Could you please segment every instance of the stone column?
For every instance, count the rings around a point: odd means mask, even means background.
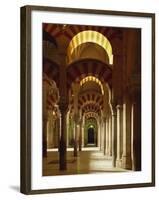
[[[74,156],[77,157],[78,155],[78,148],[77,150],[78,146],[78,125],[79,127],[78,120],[78,115],[76,115],[78,114],[74,115]]]
[[[102,123],[100,118],[99,120],[99,128],[98,132],[100,139],[99,137],[100,143],[99,141],[100,146],[98,147],[100,147],[100,151],[102,151]]]
[[[77,156],[78,138],[78,129],[79,123],[78,125],[79,121],[79,117],[78,104],[78,94],[80,86],[78,83],[74,83],[72,90],[73,89],[74,100],[73,105],[74,103],[74,120],[75,124],[74,129],[74,136],[75,134],[74,141],[74,156]]]
[[[56,113],[56,116],[54,113],[53,118],[53,148],[58,148],[59,144],[59,127],[58,120],[59,122],[58,116],[59,118],[58,113]]]
[[[121,156],[122,148],[122,138],[123,140],[122,135],[122,130],[123,132],[122,127],[123,122],[122,119],[122,107],[121,105],[117,105],[116,109],[117,107],[117,156],[116,165],[117,167],[121,167],[121,158],[122,154]]]
[[[104,137],[103,124],[102,119],[100,122],[100,150],[103,151],[103,143]]]
[[[112,119],[110,115],[109,118],[109,156],[112,156]]]
[[[48,128],[47,133],[48,137],[47,135],[47,148],[53,148],[53,143],[54,129],[54,123],[53,119],[49,119],[48,123],[48,127],[46,128]]]
[[[47,157],[47,115],[45,115],[47,114],[43,115],[43,140],[42,151],[43,157]]]
[[[115,107],[113,110],[112,117],[112,161],[113,167],[116,167],[117,150],[117,115]]]
[[[67,130],[66,126],[67,114],[67,109],[68,107],[66,102],[62,102],[61,100],[59,107],[59,108],[61,112],[61,130],[60,139],[59,152],[60,170],[66,170],[67,168],[67,164],[66,155],[67,157],[66,153],[67,154],[66,150],[67,138]]]
[[[69,141],[69,146],[72,147],[73,147],[73,140],[74,134],[73,136],[74,128],[74,124],[72,114],[71,114],[69,118],[69,131],[68,135]]]
[[[84,134],[85,122],[85,118],[83,116],[82,127],[82,147],[84,147]]]
[[[100,126],[99,119],[97,123],[98,127],[98,131],[97,129],[98,133],[98,141],[97,145],[100,149]]]
[[[60,91],[59,89],[60,95],[59,108],[61,116],[60,123],[60,133],[59,150],[59,166],[60,170],[66,170],[67,168],[67,159],[66,161],[67,153],[66,149],[67,139],[67,125],[66,120],[67,120],[68,102],[68,93],[66,85],[67,85],[66,68],[66,56],[65,52],[61,51],[60,53],[59,51],[59,56],[61,57],[60,61],[59,78],[59,85]]]
[[[142,94],[138,91],[139,92],[136,92],[134,96],[133,101],[131,108],[131,123],[132,141],[132,169],[136,171],[140,171],[141,169],[141,100],[140,95]]]
[[[108,157],[109,153],[109,117],[107,117],[106,120],[106,154]]]
[[[82,119],[79,124],[79,151],[82,151]]]
[[[132,169],[131,151],[131,105],[128,97],[127,97],[123,105],[123,146],[122,163],[122,167],[126,169]]]
[[[104,135],[103,139],[103,143],[104,155],[106,155],[106,117],[103,117],[103,137]]]
[[[48,112],[48,116],[47,131],[47,148],[53,148],[55,141],[55,115],[56,115],[54,111],[50,110]]]
[[[69,145],[69,125],[70,127],[69,118],[69,110],[67,113],[67,149]]]
[[[47,93],[48,93],[47,89],[47,85],[45,81],[45,74],[43,74],[43,117],[42,121],[43,119],[42,130],[42,151],[43,157],[47,157],[47,122],[48,118],[47,107]]]
[[[60,150],[60,138],[61,126],[60,128],[61,124],[61,115],[59,114],[57,119],[56,122],[56,132],[55,130],[56,134],[56,138],[55,141],[56,141],[55,143],[55,147],[59,148],[58,149],[59,152]]]

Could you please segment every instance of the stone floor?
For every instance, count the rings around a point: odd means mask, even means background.
[[[60,175],[79,174],[97,173],[114,172],[125,172],[126,170],[119,168],[113,168],[112,165],[112,160],[110,156],[109,158],[106,156],[102,154],[104,153],[98,150],[100,149],[96,148],[86,148],[79,152],[78,153],[78,157],[74,157],[73,154],[73,149],[69,149],[67,152],[67,170],[61,171],[59,170],[58,151],[56,150],[52,151],[48,151],[48,157],[43,159],[43,176]]]

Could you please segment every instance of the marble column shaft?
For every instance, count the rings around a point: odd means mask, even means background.
[[[113,167],[116,167],[116,163],[117,151],[117,120],[116,109],[114,108],[112,115],[112,159],[113,159],[112,161]]]
[[[122,163],[122,167],[126,169],[132,169],[131,151],[131,106],[129,100],[127,101],[123,104],[123,146]]]
[[[74,116],[74,156],[77,157],[78,155],[78,136],[79,122],[78,124],[79,120],[79,116],[78,113],[75,113]]]
[[[47,118],[45,117],[43,117],[43,144],[42,149],[43,157],[47,157]]]
[[[109,119],[107,116],[106,123],[106,154],[108,157],[109,153]]]
[[[131,111],[132,123],[131,129],[132,133],[132,169],[136,171],[140,171],[141,169],[141,102],[140,97],[133,102]]]
[[[122,130],[123,132],[122,127],[123,123],[122,118],[122,107],[121,105],[117,105],[116,109],[117,107],[117,156],[116,165],[117,167],[121,167],[121,163],[122,149],[122,138],[123,140],[122,135]]]
[[[113,117],[109,116],[109,149],[108,147],[109,151],[109,154],[107,155],[112,156],[112,118]]]
[[[106,117],[104,117],[103,120],[103,134],[104,138],[103,142],[104,150],[104,155],[106,155]]]
[[[59,154],[60,166],[60,170],[66,170],[67,168],[67,162],[66,158],[67,154],[66,150],[67,138],[66,120],[67,116],[66,105],[60,105],[61,117],[61,127],[60,142]]]
[[[82,122],[80,122],[79,127],[79,151],[82,151]]]

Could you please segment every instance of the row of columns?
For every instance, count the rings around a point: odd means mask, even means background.
[[[112,156],[113,162],[113,166],[122,167],[128,169],[140,170],[141,166],[140,161],[141,163],[141,144],[140,146],[141,138],[141,120],[140,111],[141,107],[140,90],[136,96],[135,94],[133,100],[127,95],[124,97],[122,105],[113,106],[112,110],[111,115],[105,116],[103,118],[103,122],[104,123],[100,122],[100,132],[103,132],[105,134],[101,134],[101,138],[100,143],[101,147],[104,151],[104,154]],[[66,169],[66,152],[67,140],[66,136],[67,129],[66,120],[67,118],[68,104],[66,96],[66,91],[62,90],[59,104],[59,108],[61,115],[60,120],[60,124],[61,130],[59,131],[60,135],[59,136],[59,147],[60,169],[62,170]],[[79,113],[77,105],[78,97],[78,89],[75,85],[74,90],[74,140],[74,156],[77,156],[77,152],[78,144],[80,151],[82,146],[82,141],[81,130],[78,129],[81,128],[81,124],[79,127]],[[45,133],[47,128],[47,115],[45,110],[43,113],[43,156],[47,156],[47,142]],[[48,96],[44,93],[44,99]],[[48,91],[45,88],[44,91]],[[43,106],[45,107],[45,103]],[[78,143],[79,139],[79,145]]]
[[[127,169],[137,170],[141,170],[141,114],[140,116],[141,110],[141,103],[140,96],[138,93],[138,98],[135,97],[133,100],[127,97],[122,105],[118,105],[115,107],[113,107],[111,115],[108,116],[103,118],[103,129],[102,127],[102,123],[99,124],[99,127],[100,133],[104,132],[101,135],[100,146],[104,153],[104,155],[108,156],[112,156],[112,159],[113,167],[121,167]]]
[[[103,118],[103,120],[99,121],[98,132],[98,146],[101,146],[101,149],[103,149],[105,155],[112,156],[113,164],[114,167],[119,167],[136,170],[140,170],[141,166],[140,164],[141,158],[141,145],[140,147],[141,139],[141,133],[140,135],[141,127],[140,122],[141,118],[139,110],[140,111],[141,107],[140,102],[140,98],[134,98],[133,103],[127,98],[123,105],[117,105],[113,110],[112,115]],[[61,130],[57,132],[60,133],[59,137],[60,141],[59,143],[60,165],[60,169],[66,169],[66,152],[67,140],[66,135],[67,135],[66,131],[67,105],[65,104],[60,104],[61,117],[60,124]],[[84,143],[84,135],[83,120],[79,121],[79,116],[75,114],[74,119],[74,156],[77,156],[78,148],[80,152]],[[47,156],[47,140],[46,135],[43,135],[43,156]],[[47,126],[48,122],[47,116],[43,117],[43,133],[46,133],[48,128]],[[104,134],[99,135],[103,132]]]

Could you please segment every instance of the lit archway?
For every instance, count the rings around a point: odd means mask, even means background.
[[[98,127],[97,122],[95,118],[88,118],[90,119],[86,119],[85,126],[85,130],[84,145],[87,147],[93,147],[97,146],[98,140]]]
[[[99,85],[101,89],[101,93],[104,94],[104,91],[103,86],[100,80],[94,76],[88,76],[84,78],[80,81],[80,86],[82,86],[86,83],[90,81],[94,82]]]
[[[109,41],[104,35],[96,31],[88,30],[87,31],[83,31],[74,36],[70,43],[69,44],[67,51],[68,58],[68,62],[72,61],[71,60],[71,56],[76,48],[80,45],[88,42],[95,43],[101,46],[105,51],[109,58],[109,64],[113,64],[113,56],[111,43]]]

